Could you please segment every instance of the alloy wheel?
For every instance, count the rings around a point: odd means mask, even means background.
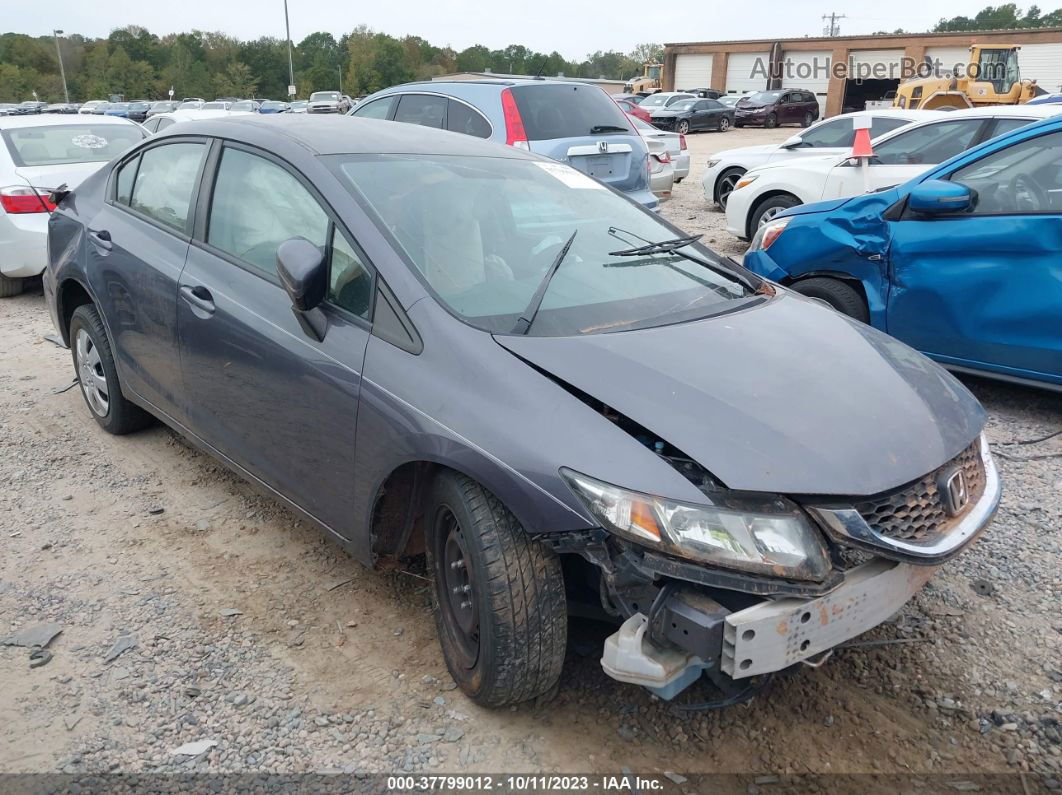
[[[687,120],[682,120],[678,123],[677,130],[680,134],[685,134],[689,132],[689,124]]]
[[[728,130],[730,126],[730,123],[728,118],[724,116],[721,120],[719,126],[719,131],[724,132]]]
[[[760,217],[759,223],[757,225],[757,229],[761,228],[772,220],[778,215],[788,208],[786,207],[771,207],[764,211]]]
[[[434,537],[438,546],[435,551],[436,579],[439,591],[439,604],[447,631],[452,639],[461,663],[466,669],[472,669],[478,661],[480,641],[480,626],[478,610],[476,584],[462,529],[453,511],[444,506],[437,513]]]
[[[77,360],[77,376],[87,403],[92,411],[99,417],[106,417],[109,410],[109,393],[106,379],[98,349],[85,329],[80,327],[77,333],[75,343],[75,353]]]
[[[725,211],[729,196],[733,191],[738,181],[742,175],[734,173],[725,176],[720,180],[718,190],[718,202],[721,208]]]

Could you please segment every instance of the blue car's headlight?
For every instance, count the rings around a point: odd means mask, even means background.
[[[744,499],[721,497],[716,504],[689,504],[639,493],[608,484],[567,469],[560,472],[588,510],[605,529],[623,538],[676,556],[752,573],[804,580],[822,580],[830,570],[830,563],[822,537],[798,506],[780,496],[766,495]]]

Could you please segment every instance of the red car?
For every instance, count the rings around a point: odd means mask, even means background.
[[[624,112],[648,123],[651,123],[651,116],[647,111],[636,104],[627,100],[621,99],[616,101],[617,103]]]

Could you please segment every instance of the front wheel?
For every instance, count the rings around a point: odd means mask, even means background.
[[[764,124],[765,128],[772,129],[778,126],[778,119],[776,113],[770,113],[766,118]]]
[[[726,170],[720,177],[716,183],[715,199],[718,206],[725,211],[729,196],[733,191],[738,181],[745,174],[745,169],[737,168]]]
[[[688,133],[690,129],[689,121],[685,120],[680,120],[676,128],[678,133],[683,135]]]
[[[567,606],[560,562],[554,550],[530,539],[517,520],[492,494],[470,479],[456,472],[443,472],[433,483],[427,511],[427,560],[434,584],[434,614],[444,658],[453,679],[471,699],[482,706],[495,707],[527,701],[550,691],[558,682],[565,654],[567,631]]]
[[[796,197],[788,194],[782,194],[770,198],[764,201],[755,208],[750,220],[750,232],[754,234],[762,226],[769,222],[784,210],[802,204]]]
[[[792,285],[792,289],[804,296],[818,300],[828,305],[837,311],[864,323],[869,323],[869,315],[866,303],[857,290],[845,282],[838,279],[823,277],[813,277]]]

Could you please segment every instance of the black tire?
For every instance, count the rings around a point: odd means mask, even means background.
[[[733,190],[733,186],[740,177],[747,171],[741,168],[732,168],[724,171],[717,179],[714,192],[714,198],[717,205],[721,209],[725,210],[728,197]]]
[[[680,134],[688,134],[690,130],[690,126],[688,120],[682,119],[677,123],[676,130]]]
[[[0,275],[0,298],[17,296],[23,292],[24,284],[24,279]]]
[[[744,124],[740,122],[735,121],[734,126],[736,128],[740,128],[744,127]]]
[[[814,121],[814,115],[810,112],[806,112],[803,119],[802,123],[802,127],[806,128],[811,126]]]
[[[778,126],[778,119],[776,113],[769,113],[764,122],[764,128],[772,129]]]
[[[69,328],[69,339],[74,368],[85,403],[93,417],[103,430],[115,435],[122,435],[142,429],[152,422],[152,417],[142,409],[125,398],[122,392],[115,366],[111,347],[102,321],[95,307],[89,303],[76,308],[72,316]],[[79,336],[83,331],[98,356],[91,366],[86,364],[98,377],[102,376],[106,384],[106,411],[101,411],[99,405],[94,406],[90,396],[90,390],[85,384],[91,381],[91,376],[79,360],[79,353],[83,353],[78,344]]]
[[[789,194],[780,194],[766,199],[754,208],[750,216],[749,227],[749,233],[750,237],[756,233],[765,216],[771,217],[781,210],[796,206],[802,203],[799,199]]]
[[[822,301],[843,314],[865,323],[869,322],[869,315],[866,303],[858,291],[853,287],[842,280],[826,277],[814,277],[793,284],[792,289],[804,296]]]
[[[434,479],[427,507],[427,563],[433,579],[433,606],[444,659],[452,677],[466,695],[481,706],[496,707],[527,701],[550,692],[558,683],[564,659],[567,636],[567,606],[560,560],[549,546],[532,541],[515,518],[494,496],[463,474],[446,471]],[[466,595],[468,607],[459,601]]]

